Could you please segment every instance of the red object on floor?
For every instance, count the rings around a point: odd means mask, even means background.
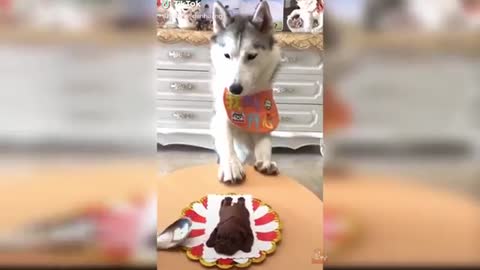
[[[480,17],[480,1],[478,0],[463,0],[462,3],[465,13],[467,13],[469,15],[479,15]]]
[[[142,206],[140,205],[133,204],[131,208],[116,209],[108,207],[93,207],[86,213],[88,217],[94,220],[97,228],[96,242],[99,246],[100,250],[108,257],[114,260],[119,261],[128,259],[135,250],[137,242],[139,238],[139,232],[141,219],[140,217]]]
[[[12,5],[12,1],[10,0],[0,0],[0,12],[7,12],[11,11]]]
[[[325,90],[324,97],[324,131],[326,135],[332,131],[348,127],[352,121],[352,114],[351,109],[336,96],[334,91],[331,87],[327,86]]]

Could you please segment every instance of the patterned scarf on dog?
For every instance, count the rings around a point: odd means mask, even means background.
[[[245,96],[232,95],[225,87],[224,94],[224,104],[228,117],[232,124],[240,128],[253,133],[268,133],[276,129],[279,123],[279,117],[277,107],[273,97],[273,90],[271,89],[263,91],[253,95]]]

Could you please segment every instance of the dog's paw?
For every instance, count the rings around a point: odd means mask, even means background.
[[[272,161],[256,161],[254,166],[255,170],[263,174],[268,175],[277,175],[279,172],[278,168],[276,163]]]
[[[218,177],[220,181],[225,183],[228,184],[233,184],[238,183],[244,180],[246,176],[243,165],[242,164],[238,159],[233,159],[228,162],[229,163],[222,164],[220,165],[219,170]]]

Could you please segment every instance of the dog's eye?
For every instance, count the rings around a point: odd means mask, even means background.
[[[257,54],[249,54],[248,53],[247,58],[249,61],[255,59],[257,56]]]
[[[224,56],[228,59],[230,59],[230,55],[228,54],[224,54]]]

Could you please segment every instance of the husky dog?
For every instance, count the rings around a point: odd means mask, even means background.
[[[259,3],[252,17],[240,16],[232,16],[218,0],[214,4],[213,15],[213,34],[211,40],[211,57],[214,73],[212,83],[212,88],[215,100],[215,115],[212,120],[211,127],[219,160],[219,168],[218,177],[220,181],[227,183],[235,183],[241,181],[245,178],[244,163],[253,161],[255,169],[263,174],[272,175],[279,173],[276,163],[271,160],[271,140],[270,133],[260,134],[246,131],[235,126],[230,122],[225,108],[223,96],[226,88],[232,95],[241,96],[253,95],[266,89],[272,89],[272,81],[280,62],[281,55],[279,47],[275,43],[273,35],[273,23],[268,3],[264,1]]]

